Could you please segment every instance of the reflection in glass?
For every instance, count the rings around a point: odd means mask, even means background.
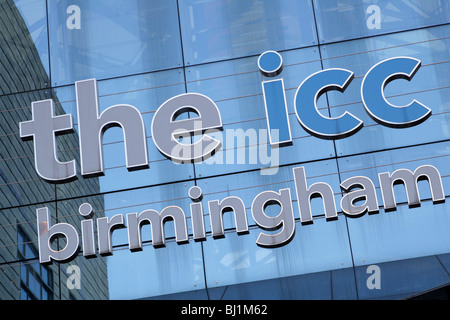
[[[6,44],[1,46],[2,52],[2,64],[8,68],[2,76],[0,104],[0,139],[1,147],[0,172],[1,212],[0,219],[1,239],[0,243],[1,269],[0,283],[2,287],[1,299],[67,299],[71,297],[77,299],[84,298],[99,299],[108,297],[106,265],[99,259],[89,262],[85,261],[78,264],[89,284],[89,278],[96,279],[97,285],[91,287],[87,285],[81,290],[69,292],[60,288],[60,272],[66,275],[67,265],[61,266],[55,263],[46,266],[38,263],[38,248],[36,218],[36,209],[46,206],[51,213],[51,225],[65,220],[79,229],[79,219],[75,219],[78,208],[65,206],[61,202],[59,208],[55,201],[55,185],[43,180],[37,175],[34,164],[34,148],[32,140],[24,141],[19,137],[19,122],[30,120],[32,116],[30,107],[32,102],[51,98],[49,91],[35,90],[49,86],[47,71],[48,65],[45,59],[47,47],[45,1],[18,1],[15,4],[9,0],[2,4],[3,9],[0,14],[0,21],[5,25],[2,34]],[[77,134],[57,136],[58,148],[56,154],[60,161],[65,161],[65,157],[80,158],[77,149],[78,141]],[[88,181],[78,182],[77,187],[91,194],[99,194],[99,178],[92,178]],[[64,248],[64,238],[51,240],[52,250]],[[57,96],[53,95],[57,114],[64,113]],[[99,199],[98,208],[103,209],[103,200]],[[14,91],[28,91],[19,93]]]
[[[130,0],[108,1],[102,0],[78,2],[75,6],[73,1],[65,0],[49,1],[48,16],[49,20],[52,81],[52,85],[61,85],[74,83],[74,81],[95,78],[99,79],[133,74],[176,67],[182,63],[176,0],[166,0],[146,1]]]
[[[239,283],[324,271],[352,267],[352,263],[344,216],[337,220],[328,222],[324,219],[316,219],[312,225],[301,225],[300,221],[296,223],[296,231],[294,237],[290,243],[279,248],[261,248],[255,242],[261,230],[257,228],[251,228],[250,234],[240,236],[235,233],[227,233],[224,239],[220,239],[204,242],[206,274],[208,287],[212,288]]]
[[[382,0],[378,1],[364,0],[329,0],[325,1],[315,0],[314,4],[320,43],[326,43],[395,32],[443,24],[450,22],[450,9],[448,1],[432,0],[412,0],[404,1]]]
[[[49,86],[49,78],[48,73],[49,67],[48,52],[47,29],[45,9],[46,7],[45,0],[37,0],[32,2],[20,0],[4,0],[1,5],[0,16],[0,37],[2,44],[0,47],[0,62],[2,66],[2,75],[0,78],[0,94],[5,94],[45,88]]]
[[[52,300],[54,295],[53,284],[53,274],[49,267],[47,266],[36,263],[31,264],[26,262],[24,262],[21,267],[20,280],[21,278],[21,288],[20,286],[21,295],[20,300]],[[18,259],[21,260],[29,259],[38,255],[30,240],[22,228],[19,225],[18,232]]]
[[[189,65],[259,54],[267,50],[282,50],[310,46],[316,43],[316,35],[313,17],[312,5],[310,1],[285,0],[281,1],[266,0],[260,1],[188,0],[186,1],[179,1],[185,65]]]

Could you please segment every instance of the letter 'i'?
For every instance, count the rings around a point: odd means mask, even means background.
[[[262,82],[263,95],[271,147],[273,147],[292,142],[287,106],[286,101],[284,83],[283,78],[279,78]],[[282,72],[283,63],[281,55],[277,52],[273,51],[267,51],[262,53],[258,59],[258,66],[263,76],[270,77],[274,77],[278,75]]]
[[[195,202],[190,204],[191,212],[191,216],[193,231],[193,238],[197,241],[206,239],[205,231],[203,213],[203,209],[202,205],[201,200],[203,196],[201,188],[197,186],[193,186],[188,191],[190,198]]]
[[[87,219],[82,221],[81,224],[83,248],[83,256],[87,257],[95,255],[95,246],[94,233],[93,220],[89,219],[92,213],[92,206],[88,203],[84,203],[80,205],[79,210],[80,215]]]

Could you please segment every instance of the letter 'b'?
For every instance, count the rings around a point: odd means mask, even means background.
[[[50,227],[50,218],[48,208],[46,207],[37,209],[37,225],[38,235],[39,257],[39,263],[49,263],[52,259],[59,262],[64,262],[68,260],[76,254],[79,248],[79,236],[76,230],[72,225],[65,223],[57,223]],[[65,237],[65,242],[66,244],[64,248],[60,250],[55,250],[51,248],[51,242],[57,235]]]

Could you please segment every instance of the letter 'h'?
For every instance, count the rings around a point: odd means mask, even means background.
[[[105,131],[112,126],[118,126],[122,128],[124,137],[126,164],[128,169],[148,166],[147,148],[144,122],[138,109],[133,106],[124,104],[110,106],[99,115],[97,87],[95,78],[90,80],[79,81],[75,83],[79,132],[79,139],[81,170],[81,175],[103,174],[102,138]],[[56,133],[60,133],[74,129],[71,114],[54,116],[54,104],[52,100],[32,102],[32,121],[20,122],[20,138],[33,138],[34,142],[35,164],[37,173],[44,179],[54,181],[69,179],[76,176],[75,160],[60,163],[57,159]]]

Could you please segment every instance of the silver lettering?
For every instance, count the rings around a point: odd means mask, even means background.
[[[258,237],[256,243],[261,246],[270,247],[278,246],[287,242],[293,237],[295,229],[295,220],[293,212],[291,195],[290,193],[290,189],[281,189],[279,193],[272,191],[266,191],[261,193],[256,196],[252,204],[251,210],[253,218],[255,221],[262,229],[273,230],[281,227],[281,231],[278,233],[273,235],[267,234],[261,232]],[[267,205],[272,204],[273,203],[278,204],[281,208],[280,213],[275,217],[270,217],[266,215],[264,211]]]
[[[336,218],[337,214],[333,191],[330,185],[323,182],[314,183],[308,189],[304,167],[293,168],[294,177],[301,222],[306,223],[312,222],[312,215],[310,201],[312,197],[318,196],[322,198],[325,212],[326,219]]]
[[[111,106],[105,110],[99,115],[97,88],[96,79],[88,79],[90,80],[78,81],[75,85],[76,90],[79,130],[79,139],[82,175],[87,175],[103,173],[102,137],[105,131],[112,126],[119,126],[123,129],[126,160],[126,165],[128,169],[148,166],[148,160],[146,138],[144,124],[142,117],[138,109],[133,106],[124,104]]]
[[[70,179],[76,175],[75,160],[67,162],[59,162],[57,158],[57,141],[55,135],[58,133],[68,132],[73,130],[72,116],[70,114],[54,116],[54,105],[53,100],[41,100],[43,101],[32,102],[32,120],[23,122],[19,124],[21,138],[33,138],[34,146],[35,168],[38,175],[44,179],[52,181]]]
[[[428,180],[432,198],[434,203],[446,200],[442,184],[442,180],[438,170],[434,166],[428,165],[417,167],[413,174],[409,169],[400,169],[390,174],[388,172],[380,173],[379,178],[383,202],[385,210],[396,210],[396,202],[394,194],[394,184],[400,182],[405,186],[409,206],[420,206],[420,198],[417,184],[419,179],[423,178]]]
[[[129,243],[129,250],[138,250],[142,248],[141,224],[148,221],[151,225],[152,243],[154,247],[162,246],[165,245],[164,226],[165,221],[170,218],[173,219],[175,227],[176,241],[180,243],[188,241],[187,225],[185,215],[182,209],[176,206],[168,206],[159,213],[155,210],[145,210],[138,215],[137,213],[131,213],[127,214],[127,219]]]

